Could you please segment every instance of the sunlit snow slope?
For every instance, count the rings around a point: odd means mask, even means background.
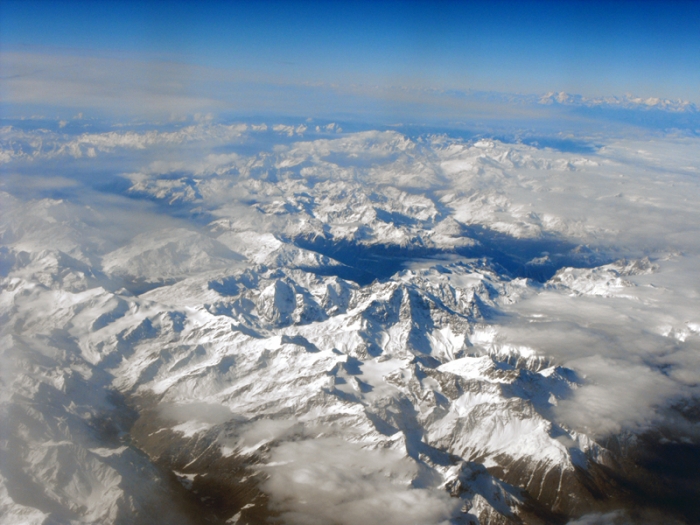
[[[403,524],[620,523],[697,523],[699,497],[700,293],[700,162],[697,138],[601,141],[592,153],[574,154],[487,139],[465,141],[438,135],[410,137],[394,131],[343,132],[337,127],[198,124],[174,130],[88,132],[75,136],[47,130],[2,129],[1,274],[0,524],[158,523]]]

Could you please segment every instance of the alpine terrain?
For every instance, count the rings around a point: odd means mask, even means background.
[[[165,131],[158,128],[82,132],[8,126],[1,130],[5,169],[0,208],[1,274],[0,520],[1,524],[431,524],[700,523],[700,469],[700,343],[697,143],[680,137],[655,141],[608,139],[580,153],[484,137],[460,138],[386,130],[346,131],[329,122],[215,124],[204,121]],[[60,177],[51,172],[59,161],[69,166]]]

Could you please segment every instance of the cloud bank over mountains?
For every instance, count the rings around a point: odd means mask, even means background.
[[[700,320],[697,315],[699,235],[697,137],[675,133],[599,138],[574,151],[482,136],[470,138],[389,128],[349,131],[354,125],[313,119],[224,122],[202,118],[197,122],[108,127],[94,121],[19,121],[2,129],[2,275],[4,439],[2,507],[7,516],[30,521],[153,520],[161,506],[169,507],[168,522],[203,520],[255,523],[274,515],[284,523],[365,522],[378,516],[395,523],[485,523],[632,520],[634,506],[692,523],[696,480],[680,466],[697,451]],[[561,498],[561,485],[574,496]]]
[[[699,4],[695,2],[350,2],[40,2],[0,1],[0,525],[73,525],[101,523],[148,525],[356,525],[361,524],[472,525],[690,524],[700,522],[700,213]]]
[[[600,134],[600,122],[604,123],[604,133],[630,134],[636,129],[679,132],[696,136],[700,127],[700,115],[695,104],[686,100],[632,96],[586,97],[564,93],[521,94],[405,84],[322,81],[316,82],[276,78],[244,70],[232,70],[125,55],[76,55],[8,51],[0,54],[4,77],[1,88],[4,114],[8,117],[33,115],[68,122],[77,114],[130,123],[142,120],[179,120],[207,114],[226,119],[256,116],[314,117],[320,119],[339,119],[374,125],[407,124],[502,132],[537,130],[548,133],[571,133]]]

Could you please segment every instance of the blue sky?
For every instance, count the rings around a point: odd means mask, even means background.
[[[278,86],[299,86],[308,90],[308,85],[361,86],[353,89],[435,89],[478,90],[534,94],[563,91],[590,96],[633,94],[644,97],[680,98],[700,104],[700,2],[374,2],[10,2],[0,2],[0,50],[4,55],[20,53],[11,66],[5,65],[3,79],[46,75],[44,63],[24,56],[51,56],[54,64],[67,63],[71,67],[55,67],[73,79],[87,78],[102,66],[108,73],[123,66],[125,78],[146,64],[158,73],[136,76],[130,82],[154,93],[166,85],[172,91],[179,84],[179,95],[198,99],[202,109],[229,89],[228,83],[236,83],[237,100],[251,95],[250,106],[265,109],[266,100],[289,97],[302,108],[313,103],[314,96],[285,89],[282,95]],[[31,85],[2,90],[6,102],[21,92],[15,103],[41,102],[38,80]],[[263,100],[259,94],[267,89],[275,94]],[[82,63],[85,56],[102,62]],[[71,105],[65,96],[56,105]],[[170,66],[180,73],[161,73]],[[48,92],[51,79],[43,76]],[[53,94],[44,101],[51,107]],[[26,94],[36,87],[36,97]]]

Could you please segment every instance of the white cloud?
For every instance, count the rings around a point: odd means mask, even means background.
[[[83,133],[76,136],[42,130],[26,132],[9,126],[0,128],[0,162],[9,162],[15,160],[31,160],[66,157],[81,158],[85,157],[94,158],[99,154],[111,153],[121,150],[138,150],[147,153],[146,158],[153,156],[165,156],[166,149],[186,145],[204,145],[209,148],[224,144],[229,145],[243,141],[247,134],[265,130],[264,125],[252,126],[245,124],[212,124],[204,122],[175,129],[171,131],[116,131]],[[169,151],[168,156],[177,156],[177,152]]]
[[[648,255],[655,263],[642,273],[622,269],[636,265],[612,265],[595,271],[570,271],[554,287],[504,279],[491,291],[482,280],[483,293],[474,310],[489,327],[477,332],[471,319],[449,334],[457,352],[465,339],[472,339],[468,352],[511,350],[528,358],[538,354],[578,371],[570,396],[553,399],[551,411],[557,421],[595,436],[664,425],[677,429],[678,437],[700,437],[698,426],[670,415],[669,405],[700,395],[700,318],[697,313],[700,212],[697,208],[698,180],[691,167],[697,163],[698,140],[671,138],[654,141],[609,141],[597,153],[573,154],[490,140],[472,142],[433,137],[414,140],[394,131],[370,131],[317,140],[296,138],[309,130],[299,125],[274,125],[269,134],[253,136],[253,131],[268,131],[267,125],[213,124],[204,114],[196,124],[143,131],[90,132],[75,136],[42,130],[24,131],[4,127],[0,132],[10,166],[20,174],[3,177],[2,188],[21,197],[2,195],[3,242],[16,251],[62,250],[111,275],[128,275],[147,280],[178,279],[250,264],[228,250],[245,247],[252,260],[261,238],[277,250],[285,234],[334,235],[349,242],[396,242],[395,246],[455,247],[466,226],[480,225],[508,235],[489,237],[504,253],[514,253],[526,243],[539,242],[548,253],[532,253],[526,260],[543,266],[574,245],[586,245],[602,257]],[[399,450],[371,450],[333,437],[311,439],[296,420],[240,423],[221,447],[258,451],[262,442],[272,445],[264,488],[288,524],[440,523],[452,517],[456,503],[445,492],[422,479],[419,465]],[[159,205],[88,190],[68,174],[83,161],[91,168],[88,179],[106,165],[131,179],[131,195],[157,199]],[[184,424],[194,418],[198,424],[179,427],[187,435],[237,418],[228,408],[205,402],[164,407],[164,415]],[[219,318],[210,344],[217,349],[236,345],[240,337],[225,314],[213,315],[196,299],[191,318]],[[167,217],[173,203],[214,221],[203,231],[193,220]],[[578,523],[624,523],[621,513],[583,517]],[[32,197],[53,192],[66,192],[87,205]],[[65,171],[65,178],[21,174],[28,167]],[[188,344],[211,336],[192,329]],[[194,396],[199,390],[183,386],[181,391]],[[471,300],[463,289],[454,300]]]
[[[324,523],[336,523],[344,525],[365,525],[370,522],[391,525],[422,525],[446,523],[461,502],[449,497],[444,490],[411,488],[411,481],[417,474],[416,466],[401,454],[391,450],[369,450],[336,438],[319,439],[284,443],[273,450],[270,461],[265,469],[270,478],[262,488],[271,495],[273,508],[280,511],[285,522],[291,525],[312,525]]]
[[[596,152],[574,154],[491,140],[473,142],[437,137],[416,141],[394,131],[367,131],[328,139],[288,141],[286,137],[257,134],[268,129],[266,125],[202,123],[156,130],[89,133],[74,136],[44,131],[27,132],[7,127],[1,130],[2,145],[23,147],[9,150],[9,159],[94,155],[136,168],[128,172],[134,195],[146,195],[170,203],[192,203],[227,222],[233,230],[292,234],[300,231],[351,235],[385,208],[413,220],[417,226],[383,224],[368,237],[406,243],[414,237],[437,242],[430,222],[442,214],[450,215],[457,236],[463,224],[485,226],[521,240],[554,237],[600,249],[605,257],[650,255],[659,267],[654,272],[613,278],[614,267],[597,281],[584,271],[571,275],[581,282],[567,285],[568,289],[542,289],[507,308],[509,316],[498,321],[501,343],[529,347],[587,375],[586,384],[556,409],[562,421],[600,433],[627,428],[646,428],[661,418],[667,406],[679,396],[695,395],[699,384],[698,335],[691,327],[700,324],[696,301],[699,285],[695,277],[700,244],[697,177],[687,168],[697,164],[698,139],[670,137],[653,140],[610,140]],[[25,191],[71,188],[69,181],[5,177],[4,187],[13,191],[21,184]],[[270,126],[277,133],[298,137],[298,124]],[[260,136],[280,143],[250,152],[250,147]],[[455,237],[445,236],[443,246],[455,246]],[[532,258],[546,262],[557,255],[551,253]],[[125,231],[138,234],[140,225],[132,223]]]
[[[630,126],[657,129],[682,129],[694,133],[698,123],[696,106],[683,101],[673,101],[656,97],[638,98],[629,96],[592,99],[564,94],[531,95],[446,89],[439,85],[428,86],[318,82],[310,82],[279,71],[265,73],[242,69],[218,69],[146,54],[51,52],[43,50],[34,52],[0,52],[0,66],[4,73],[0,97],[17,111],[30,114],[50,108],[62,112],[62,119],[77,113],[82,116],[107,115],[123,118],[159,116],[176,121],[187,115],[199,114],[202,119],[211,114],[255,112],[288,116],[303,114],[331,119],[350,114],[362,117],[366,121],[393,125],[396,121],[449,122],[451,126],[457,119],[470,122],[469,128],[500,132],[504,130],[535,128],[560,131],[598,133],[602,119],[609,130],[626,131]],[[593,106],[603,114],[582,116],[569,110],[562,119],[562,108],[585,109]]]
[[[658,422],[657,409],[679,393],[679,385],[658,371],[643,365],[630,363],[629,361],[609,359],[599,355],[571,361],[567,364],[586,376],[587,383],[574,391],[571,398],[560,401],[554,412],[560,420],[574,428],[581,429],[592,435],[615,435],[623,430],[644,431],[653,428]]]
[[[691,398],[700,394],[700,339],[693,329],[698,315],[696,306],[697,282],[692,276],[698,258],[691,256],[659,261],[655,271],[624,276],[629,284],[620,288],[609,288],[605,294],[598,294],[596,286],[589,286],[589,295],[569,294],[566,289],[559,291],[543,290],[506,309],[513,315],[504,319],[498,330],[499,344],[526,345],[566,366],[576,369],[584,380],[584,386],[574,391],[572,397],[561,402],[555,411],[562,422],[597,435],[615,433],[621,430],[642,430],[661,425],[680,426],[676,429],[692,436],[700,434],[700,429],[672,419],[668,407],[684,398]],[[582,285],[592,281],[582,280]]]
[[[206,69],[184,64],[123,58],[13,52],[2,52],[0,56],[0,62],[7,78],[1,87],[2,98],[15,106],[28,105],[49,105],[60,110],[77,111],[76,119],[82,119],[84,114],[92,113],[154,115],[174,113],[181,115],[207,111],[220,105],[208,96],[185,89],[181,80],[185,78],[203,78],[210,72]]]

